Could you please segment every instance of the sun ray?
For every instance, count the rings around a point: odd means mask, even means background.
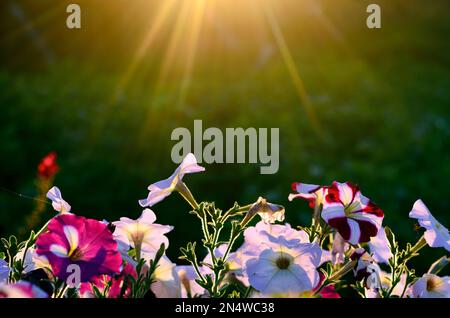
[[[184,2],[179,12],[177,17],[175,26],[172,32],[162,66],[161,66],[159,74],[156,85],[154,90],[156,94],[160,92],[161,87],[166,79],[176,56],[177,50],[180,46],[180,42],[182,34],[183,28],[187,25],[186,21],[188,16],[189,6],[187,2]]]
[[[291,78],[297,94],[301,101],[307,115],[315,131],[318,135],[322,134],[321,126],[312,104],[307,94],[305,86],[298,71],[291,53],[275,15],[272,9],[267,1],[264,1],[263,5],[263,9],[271,30]]]
[[[151,123],[152,116],[157,110],[155,106],[156,97],[161,95],[162,88],[177,57],[177,52],[180,52],[181,41],[183,33],[183,28],[187,25],[187,21],[189,10],[189,2],[183,2],[176,17],[176,22],[171,34],[162,65],[160,68],[158,76],[151,95],[149,97],[151,105],[147,107],[146,113],[143,122],[142,128],[137,139],[139,145],[143,145],[146,141],[146,137],[152,128]],[[159,116],[163,116],[160,112]]]
[[[120,81],[117,87],[115,99],[120,95],[127,84],[133,76],[149,49],[152,44],[160,31],[170,12],[176,1],[174,0],[167,0],[161,5],[160,12],[156,15],[156,19],[152,23],[148,33],[143,41],[139,47],[136,51],[134,56],[131,62]]]
[[[123,75],[118,82],[114,92],[108,101],[107,101],[105,106],[107,109],[98,120],[93,128],[93,131],[90,139],[92,146],[94,146],[99,134],[107,121],[110,112],[109,108],[117,102],[129,82],[132,78],[145,56],[151,46],[168,18],[171,10],[177,1],[175,0],[167,0],[160,6],[157,14],[155,14],[156,18],[150,22],[148,32],[142,42],[137,49],[130,63],[126,69]]]
[[[184,106],[186,95],[188,90],[191,83],[193,66],[198,45],[198,42],[205,11],[207,0],[197,0],[194,5],[193,10],[192,24],[188,40],[188,43],[186,61],[183,78],[180,87],[179,98],[177,104],[178,109]]]

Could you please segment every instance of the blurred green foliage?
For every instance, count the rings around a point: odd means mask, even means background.
[[[184,67],[177,67],[161,82],[158,77],[168,39],[158,39],[164,43],[151,50],[123,89],[116,89],[132,59],[136,43],[124,50],[126,38],[141,38],[130,31],[126,35],[113,28],[120,28],[93,22],[95,3],[91,5],[85,28],[71,38],[68,30],[62,30],[60,38],[45,29],[40,30],[56,58],[48,67],[23,34],[11,34],[13,28],[3,29],[0,77],[0,181],[0,236],[15,233],[33,207],[34,202],[8,192],[4,188],[30,196],[35,194],[34,180],[38,161],[51,150],[56,150],[61,170],[55,181],[75,213],[112,221],[124,215],[135,219],[142,212],[136,200],[146,197],[148,184],[170,176],[175,166],[170,159],[172,129],[179,127],[193,128],[193,119],[202,119],[204,127],[280,127],[280,171],[274,175],[260,175],[258,164],[222,164],[206,165],[206,173],[186,176],[186,182],[198,200],[214,201],[226,210],[235,200],[242,204],[252,203],[260,195],[286,207],[288,220],[292,225],[309,224],[311,215],[306,203],[299,201],[287,202],[291,181],[329,185],[333,180],[354,182],[385,211],[385,223],[395,231],[402,242],[420,237],[408,215],[415,200],[421,198],[444,225],[449,226],[448,205],[450,110],[449,42],[448,1],[435,1],[425,4],[421,1],[379,1],[383,9],[382,30],[368,30],[365,26],[367,1],[344,0],[341,7],[330,1],[320,1],[329,20],[339,32],[331,32],[308,13],[297,11],[292,3],[279,23],[321,126],[321,135],[315,133],[294,87],[284,61],[270,32],[266,38],[256,41],[245,33],[236,33],[232,26],[228,32],[237,40],[236,47],[229,48],[223,43],[200,42],[189,85],[181,100],[180,93]],[[168,254],[175,259],[179,247],[200,237],[195,218],[188,214],[188,206],[175,194],[154,207],[159,223],[175,225]],[[433,250],[426,255],[437,258],[444,250]],[[422,272],[430,262],[426,262],[417,264]],[[14,23],[7,11],[3,11],[7,21]],[[64,12],[54,23],[63,23]],[[101,36],[101,24],[109,37]],[[106,9],[102,16],[115,16]],[[125,23],[120,14],[116,24]],[[46,218],[53,214],[50,204]],[[305,19],[299,23],[297,14]]]

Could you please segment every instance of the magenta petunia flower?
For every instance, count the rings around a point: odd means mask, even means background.
[[[95,286],[100,292],[104,292],[105,288],[109,286],[107,293],[107,298],[119,298],[121,294],[124,285],[126,282],[126,287],[124,291],[123,297],[128,298],[131,293],[131,283],[130,276],[137,280],[137,273],[134,267],[127,262],[121,271],[120,274],[112,276],[105,275],[101,275],[93,278],[91,283],[82,283],[80,287],[80,295],[84,298],[94,298],[95,296],[93,286]]]
[[[119,272],[122,263],[122,259],[117,249],[117,243],[113,238],[112,234],[109,230],[107,225],[99,221],[71,214],[61,214],[52,219],[48,225],[48,231],[40,235],[36,242],[36,254],[45,256],[48,260],[55,275],[62,280],[66,280],[69,275],[73,274],[73,270],[68,270],[68,266],[74,264],[79,266],[80,272],[80,282],[85,282],[89,281],[94,277],[104,274],[109,275],[113,275]]]
[[[356,244],[370,241],[370,238],[376,236],[381,226],[384,215],[383,211],[369,199],[362,195],[358,187],[348,182],[344,183],[333,182],[332,186],[327,188],[323,203],[322,217],[331,227],[336,229],[345,240],[352,244]]]
[[[335,290],[334,285],[328,285],[324,287],[323,287],[319,294],[321,298],[341,298],[340,294]],[[325,280],[325,276],[321,271],[319,274],[320,278],[320,280],[316,287],[312,290],[315,292],[318,290],[324,281]]]

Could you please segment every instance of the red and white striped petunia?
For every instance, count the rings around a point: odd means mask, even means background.
[[[289,195],[288,199],[291,201],[296,198],[301,198],[306,200],[309,202],[309,206],[314,209],[315,206],[319,206],[323,202],[324,196],[327,187],[322,186],[297,182],[293,182],[291,186],[293,191],[296,191],[297,193]]]
[[[337,230],[342,237],[351,244],[355,244],[369,242],[371,237],[376,236],[381,226],[384,215],[383,211],[376,205],[362,194],[357,186],[347,182],[343,183],[333,182],[332,186],[327,187],[323,202],[322,218],[333,228]]]

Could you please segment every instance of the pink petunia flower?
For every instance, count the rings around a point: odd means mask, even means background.
[[[116,298],[120,297],[124,284],[127,283],[123,296],[125,298],[129,297],[131,290],[131,286],[130,277],[137,279],[137,273],[134,267],[127,262],[119,274],[113,276],[103,275],[96,277],[94,277],[90,283],[82,283],[79,290],[80,294],[83,298],[91,298],[95,297],[93,286],[95,286],[100,292],[104,292],[104,290],[108,285],[110,286],[107,292],[107,298]]]
[[[430,247],[444,247],[448,251],[450,251],[450,234],[447,228],[445,227],[436,220],[422,201],[420,199],[415,202],[412,210],[409,214],[409,218],[417,219],[421,227],[425,228],[425,232],[424,236],[427,243]]]
[[[48,231],[40,235],[36,242],[36,254],[45,256],[51,265],[52,271],[58,278],[65,280],[74,272],[67,269],[70,264],[78,265],[80,270],[80,282],[88,282],[94,277],[104,274],[109,275],[113,275],[119,272],[122,263],[122,259],[117,249],[117,243],[113,238],[112,234],[109,230],[107,225],[99,221],[71,214],[61,214],[52,219],[48,225]]]
[[[348,182],[344,183],[333,182],[332,186],[328,187],[326,193],[323,203],[322,217],[331,227],[336,229],[345,240],[352,244],[356,244],[370,241],[370,238],[376,236],[381,226],[384,215],[383,211],[371,201],[362,195],[358,187]]]
[[[143,207],[150,207],[157,203],[161,201],[172,193],[182,181],[185,174],[195,173],[204,171],[206,169],[198,165],[195,156],[190,152],[183,160],[176,170],[170,177],[166,179],[152,184],[148,187],[149,193],[146,199],[139,200],[139,204]]]
[[[0,284],[0,298],[48,298],[48,296],[43,290],[36,286],[28,282],[22,281],[12,284]]]

